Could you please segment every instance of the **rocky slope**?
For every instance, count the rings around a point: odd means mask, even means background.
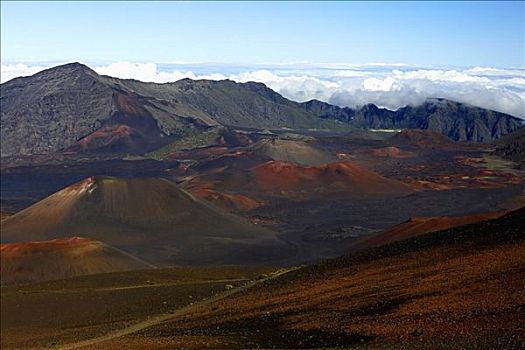
[[[76,152],[95,151],[118,153],[144,153],[161,147],[181,135],[219,125],[263,129],[291,128],[296,129],[325,128],[339,130],[343,128],[405,128],[432,129],[456,140],[490,141],[516,129],[522,124],[520,120],[508,115],[446,100],[430,100],[418,107],[407,106],[394,112],[370,104],[359,109],[342,108],[318,101],[299,103],[288,100],[261,83],[250,82],[242,84],[228,80],[216,81],[184,79],[173,83],[159,84],[101,76],[89,68],[78,63],[70,63],[40,72],[32,76],[13,79],[1,85],[1,156],[12,156],[48,153],[64,150]]]
[[[523,255],[525,251],[523,221],[525,217],[525,209],[520,209],[499,218],[427,234],[345,256],[291,272],[203,309],[189,316],[171,320],[108,344],[108,349],[125,345],[129,348],[175,347],[184,345],[190,348],[278,348],[427,349],[459,348],[464,349],[511,349],[523,347],[525,333],[520,321],[523,317]],[[193,342],[188,343],[189,333]]]
[[[346,122],[356,127],[368,129],[426,129],[436,131],[456,141],[464,141],[489,142],[517,129],[522,125],[522,121],[518,119],[505,114],[444,99],[429,99],[420,106],[408,106],[392,111],[370,104],[356,110],[349,108],[341,108],[318,101],[310,101],[302,105],[306,110],[326,119],[334,119]]]

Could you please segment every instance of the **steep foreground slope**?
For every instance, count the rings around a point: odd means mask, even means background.
[[[0,91],[1,142],[2,156],[13,156],[50,153],[64,150],[78,152],[145,153],[158,148],[184,135],[218,125],[262,129],[271,128],[347,130],[351,128],[404,128],[431,129],[456,140],[491,141],[522,126],[521,120],[508,115],[442,99],[432,99],[419,106],[408,106],[393,112],[370,104],[358,109],[342,108],[317,101],[298,103],[287,99],[259,82],[237,83],[229,80],[215,81],[186,79],[166,84],[147,83],[101,76],[91,69],[79,63],[72,63],[45,70],[29,77],[16,78],[2,84]]]
[[[271,274],[274,270],[268,267],[228,266],[186,267],[173,267],[79,276],[61,280],[43,282],[26,285],[2,286],[0,322],[0,349],[63,349],[63,345],[77,341],[103,335],[126,326],[132,325],[160,314],[170,315],[179,308],[188,307],[202,300],[225,292],[225,285],[238,286],[255,279],[262,274]],[[82,349],[95,349],[98,344]],[[124,348],[120,346],[113,349]]]
[[[253,226],[239,218],[222,211],[176,187],[173,183],[162,179],[135,179],[104,177],[91,177],[68,187],[52,195],[24,210],[2,221],[1,236],[3,243],[45,240],[74,236],[80,236],[102,241],[154,264],[209,264],[232,263],[261,263],[280,259],[289,258],[289,249],[273,232]]]
[[[181,346],[199,348],[309,348],[334,347],[422,349],[427,348],[517,349],[525,346],[525,330],[523,326],[523,286],[525,259],[525,209],[520,209],[497,219],[441,231],[361,252],[295,271],[205,309],[181,320],[174,320],[106,344],[107,348],[125,344],[129,348],[165,348]]]
[[[36,282],[73,277],[83,275],[152,268],[153,266],[101,242],[79,237],[21,243],[0,244],[0,258],[1,264],[0,268],[1,284],[5,285]]]

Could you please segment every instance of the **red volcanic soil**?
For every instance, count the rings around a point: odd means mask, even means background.
[[[359,166],[349,161],[343,161],[315,166],[309,167],[296,164],[277,161],[270,161],[252,169],[256,183],[263,191],[278,191],[282,193],[301,191],[305,193],[331,191],[343,191],[347,193],[362,194],[372,194],[399,195],[411,193],[412,189],[407,185],[401,182],[383,177],[379,174]]]
[[[82,138],[76,145],[69,148],[67,152],[89,151],[127,153],[143,153],[160,147],[169,142],[169,138],[163,137],[162,132],[155,121],[137,96],[120,91],[115,93],[113,97],[115,106],[116,107],[110,118],[98,129]]]
[[[144,107],[142,107],[137,99],[132,95],[126,92],[120,92],[115,95],[114,99],[118,109],[122,112],[129,115],[139,116],[148,114]]]
[[[222,208],[228,211],[234,212],[238,212],[243,211],[254,209],[264,205],[264,202],[256,200],[241,194],[237,194],[221,192],[208,187],[209,188],[201,188],[197,189],[189,190],[191,193],[201,198],[205,199]]]
[[[374,156],[379,157],[402,158],[410,158],[415,156],[414,152],[405,151],[393,146],[390,146],[382,148],[378,148],[371,150],[371,154]]]
[[[525,345],[525,329],[523,325],[523,307],[525,296],[523,292],[525,244],[525,232],[523,228],[525,208],[500,218],[429,234],[350,255],[288,273],[202,310],[106,344],[108,349],[123,346],[139,349],[168,348],[283,348],[422,349],[517,349]]]
[[[91,177],[68,187],[48,197],[2,221],[1,230],[2,242],[8,243],[45,240],[68,237],[73,234],[98,240],[128,252],[140,258],[158,265],[188,264],[193,265],[246,263],[257,264],[289,258],[290,247],[278,238],[274,232],[258,227],[243,219],[219,209],[208,202],[193,196],[166,179],[139,178]]]
[[[82,150],[92,149],[109,145],[130,137],[133,131],[129,126],[125,125],[113,125],[109,126],[103,127],[102,128],[85,137],[78,142]]]
[[[82,150],[91,150],[103,147],[107,147],[119,143],[128,144],[127,147],[132,147],[134,142],[131,137],[140,137],[140,132],[136,130],[126,123],[114,123],[116,124],[104,126],[96,131],[80,140],[78,143]],[[129,120],[122,119],[122,122],[129,122],[134,120],[132,119],[140,120],[142,116],[147,116],[148,112],[144,109],[134,97],[126,93],[119,92],[114,95],[114,99],[116,106],[120,112],[129,117]]]
[[[358,244],[356,248],[360,249],[380,246],[394,242],[403,240],[424,234],[448,229],[454,227],[465,225],[496,218],[503,216],[507,212],[490,212],[464,216],[420,217],[413,217],[402,223],[386,230]]]
[[[117,249],[111,247],[101,242],[80,237],[74,237],[45,241],[37,241],[21,243],[14,243],[0,244],[0,257],[1,261],[0,272],[2,285],[26,283],[67,278],[74,276],[121,271],[145,269],[152,268],[153,266]]]

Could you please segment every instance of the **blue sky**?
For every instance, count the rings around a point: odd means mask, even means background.
[[[240,82],[260,81],[289,99],[304,101],[314,98],[342,106],[357,107],[371,102],[393,110],[408,104],[416,105],[428,98],[441,97],[475,105],[525,118],[525,2],[472,2],[414,2],[100,2],[1,2],[1,83],[20,76],[28,76],[55,65],[75,61],[87,64],[100,74],[163,83],[185,78],[200,79],[229,79]]]
[[[242,64],[287,63],[301,61],[329,63],[352,63],[383,62],[430,66],[463,66],[524,67],[525,2],[344,2],[142,2],[1,2],[1,50],[2,62],[33,62],[56,61],[113,62],[119,61],[144,62],[217,62]]]

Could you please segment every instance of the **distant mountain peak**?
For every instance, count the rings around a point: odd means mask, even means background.
[[[76,62],[72,62],[57,66],[54,68],[70,68],[81,69],[85,69],[92,70],[91,68],[84,64],[74,61]]]
[[[36,74],[37,75],[43,73],[48,73],[46,74],[53,73],[67,73],[80,72],[92,74],[98,76],[98,74],[92,69],[86,65],[78,62],[70,62],[72,63],[68,63],[50,68],[42,71]]]

